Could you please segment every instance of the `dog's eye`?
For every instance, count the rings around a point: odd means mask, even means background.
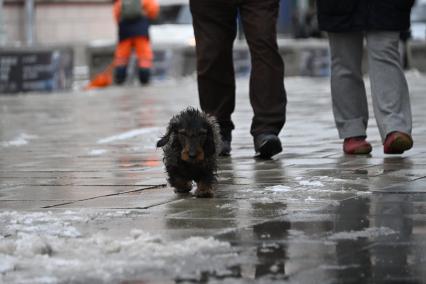
[[[201,129],[200,131],[200,135],[206,135],[207,134],[207,130],[205,129]]]
[[[187,135],[185,130],[179,130],[178,133],[183,136],[186,136]]]

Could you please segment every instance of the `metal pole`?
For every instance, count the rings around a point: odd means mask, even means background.
[[[308,9],[308,5],[309,5],[307,0],[300,0],[302,1],[298,1],[299,6],[298,9],[300,14],[298,15],[303,16],[305,14]]]
[[[25,26],[26,40],[26,44],[31,47],[34,43],[34,0],[26,0],[25,3]]]
[[[3,10],[3,0],[0,0],[0,46],[5,45],[6,39],[6,34],[4,29]]]

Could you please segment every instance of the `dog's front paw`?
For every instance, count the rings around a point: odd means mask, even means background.
[[[180,178],[172,178],[169,180],[170,184],[174,187],[174,192],[178,194],[184,194],[190,192],[192,189],[192,181]]]
[[[210,198],[214,197],[214,194],[212,189],[208,190],[204,190],[202,191],[197,189],[195,192],[195,196],[198,198]]]
[[[195,192],[195,196],[198,198],[210,198],[214,196],[214,192],[213,188],[211,184],[207,184],[202,182],[198,182],[197,185],[197,189]]]
[[[191,187],[188,187],[184,188],[174,188],[174,192],[177,194],[185,194],[190,192],[192,188]]]

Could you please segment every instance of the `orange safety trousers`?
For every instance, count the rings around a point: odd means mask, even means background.
[[[153,53],[150,42],[148,38],[144,36],[138,36],[134,37],[128,38],[119,42],[116,48],[115,52],[114,65],[115,67],[120,66],[127,66],[133,49],[134,47],[138,62],[138,66],[141,68],[146,68],[148,69],[152,67],[153,57]]]

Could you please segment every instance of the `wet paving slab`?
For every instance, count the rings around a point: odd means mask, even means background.
[[[170,117],[189,105],[198,106],[196,85],[193,77],[178,82],[158,83],[146,88],[128,87],[83,93],[0,96],[0,283],[426,283],[426,145],[425,108],[426,76],[413,72],[406,74],[410,85],[414,119],[414,149],[398,156],[384,155],[375,122],[371,119],[368,134],[374,149],[371,155],[354,157],[342,154],[342,146],[334,126],[330,103],[328,78],[286,78],[289,103],[287,123],[280,136],[285,151],[268,161],[255,159],[249,131],[252,113],[248,99],[248,80],[239,79],[232,157],[219,159],[217,190],[213,199],[197,199],[191,194],[175,194],[167,184],[161,151],[155,148],[156,141],[163,133]]]

